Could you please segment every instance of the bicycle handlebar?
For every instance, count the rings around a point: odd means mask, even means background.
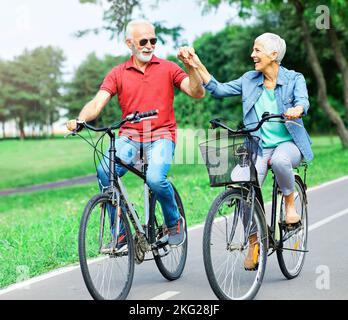
[[[121,128],[126,122],[138,123],[139,122],[145,119],[148,119],[158,114],[159,113],[158,109],[154,110],[151,110],[147,112],[140,113],[137,111],[133,114],[128,115],[123,119],[117,123],[108,127],[97,128],[90,125],[84,121],[77,121],[77,128],[68,135],[74,135],[78,132],[85,128],[89,129],[96,132],[104,132],[113,130]]]
[[[298,126],[302,127],[302,125],[290,120],[286,120],[286,117],[282,114],[269,114],[269,112],[265,112],[262,116],[262,119],[258,122],[257,126],[251,129],[244,129],[234,130],[230,128],[224,124],[218,119],[209,120],[212,126],[212,129],[216,129],[218,127],[224,128],[232,133],[237,134],[245,134],[249,133],[254,132],[260,129],[264,122],[277,118],[284,120],[279,122],[287,123],[286,122],[292,123]]]

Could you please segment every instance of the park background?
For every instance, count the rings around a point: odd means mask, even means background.
[[[307,82],[311,106],[304,121],[313,141],[314,161],[309,165],[308,183],[310,187],[348,174],[348,34],[347,25],[348,11],[345,1],[235,1],[203,0],[199,1],[169,0],[80,0],[49,1],[37,0],[17,1],[1,1],[0,74],[0,191],[74,178],[94,174],[92,150],[85,142],[77,137],[64,138],[64,124],[67,118],[76,118],[82,106],[93,97],[107,72],[114,66],[129,58],[129,53],[123,41],[124,26],[131,18],[146,18],[155,23],[160,41],[156,48],[156,55],[179,63],[175,56],[179,45],[192,45],[211,73],[221,82],[233,80],[254,67],[250,57],[253,40],[264,32],[275,32],[287,41],[287,53],[281,65],[303,73]],[[0,197],[0,288],[8,285],[78,261],[77,240],[79,221],[84,207],[90,197],[99,191],[95,181],[91,183],[28,193],[16,193]],[[169,176],[175,184],[183,199],[189,226],[202,223],[214,198],[222,189],[210,189],[205,167],[197,161],[192,164],[174,163]],[[208,95],[202,100],[194,100],[176,90],[174,106],[178,126],[184,130],[208,129],[208,120],[217,117],[236,123],[242,118],[240,97],[217,100]],[[106,125],[119,120],[121,113],[115,97],[93,124],[97,126]],[[131,197],[141,212],[142,204],[141,183],[129,174],[125,179]],[[268,178],[263,191],[265,199],[270,200],[270,182]],[[187,148],[178,145],[176,157],[181,158],[180,152],[187,152]],[[189,148],[198,149],[195,141]]]

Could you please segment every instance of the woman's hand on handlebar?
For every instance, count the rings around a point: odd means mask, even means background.
[[[304,111],[304,107],[302,106],[297,106],[287,109],[287,110],[284,114],[284,115],[287,119],[291,120],[299,118],[303,115]]]

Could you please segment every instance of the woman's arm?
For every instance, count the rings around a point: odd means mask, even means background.
[[[202,81],[204,88],[211,93],[214,97],[219,98],[238,95],[241,95],[242,91],[242,85],[241,78],[225,83],[220,83],[212,76],[204,65],[200,60],[198,56],[192,47],[181,47],[177,56],[186,66],[196,69]]]
[[[309,107],[308,93],[306,84],[304,76],[300,73],[298,73],[295,80],[294,91],[294,107],[288,109],[284,114],[289,120],[295,119],[307,114]]]

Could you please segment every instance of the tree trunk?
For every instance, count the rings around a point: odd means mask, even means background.
[[[334,52],[336,62],[342,74],[343,86],[343,93],[344,103],[346,118],[347,124],[348,122],[348,64],[346,59],[343,53],[339,42],[337,36],[336,30],[334,26],[333,27],[333,22],[330,18],[330,29],[327,29],[327,34]]]
[[[21,116],[19,119],[18,125],[19,131],[19,135],[20,139],[25,139],[24,123],[23,119]]]
[[[5,121],[2,121],[2,125],[3,139],[7,138],[6,137],[5,125]]]
[[[331,123],[335,125],[338,135],[341,141],[344,148],[348,148],[348,131],[344,124],[344,123],[337,111],[331,107],[328,101],[326,81],[316,52],[314,47],[308,27],[307,23],[304,16],[304,7],[300,0],[294,0],[293,2],[295,6],[298,17],[300,22],[303,35],[304,42],[306,47],[308,56],[308,60],[313,72],[317,82],[318,88],[318,101],[319,105],[324,111]]]

